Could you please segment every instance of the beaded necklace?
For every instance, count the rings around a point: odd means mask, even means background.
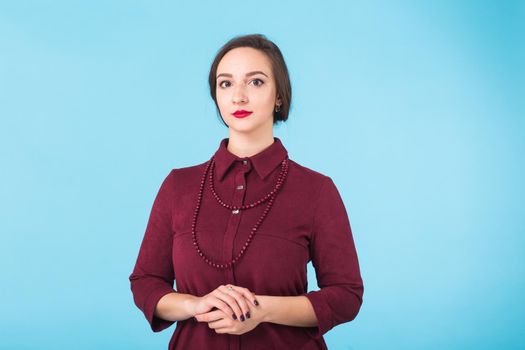
[[[231,268],[234,264],[238,262],[245,252],[253,239],[256,232],[271,208],[278,192],[281,188],[287,176],[289,164],[289,160],[287,156],[281,163],[281,170],[274,189],[260,199],[248,204],[240,206],[235,206],[225,203],[219,196],[215,190],[213,172],[215,165],[214,155],[208,162],[202,176],[197,202],[192,221],[192,234],[193,244],[197,252],[206,263],[215,268],[222,269]],[[251,209],[267,201],[268,203],[261,216],[251,230],[251,232],[241,251],[230,261],[223,263],[214,262],[206,256],[200,247],[197,240],[196,231],[197,218],[200,209],[205,181],[207,176],[209,177],[209,185],[214,198],[224,207],[231,210],[233,214],[238,214],[240,210]],[[210,174],[208,176],[208,170],[210,170]]]

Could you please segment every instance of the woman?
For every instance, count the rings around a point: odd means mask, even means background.
[[[327,349],[322,335],[335,326],[355,319],[362,303],[363,285],[347,212],[335,184],[330,177],[300,165],[289,158],[287,151],[279,138],[273,136],[273,124],[287,120],[291,101],[291,90],[287,67],[278,47],[262,35],[247,35],[233,38],[220,49],[211,67],[209,78],[211,95],[228,130],[228,138],[222,139],[214,155],[204,163],[171,170],[163,182],[155,199],[134,269],[129,278],[135,303],[143,312],[153,331],[158,332],[177,322],[177,326],[170,341],[169,349]],[[312,260],[320,290],[307,292],[307,263]]]

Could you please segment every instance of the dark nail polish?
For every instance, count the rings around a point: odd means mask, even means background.
[[[197,317],[193,317],[193,319],[196,323],[197,322],[199,321],[195,318]]]
[[[257,307],[259,304],[257,300],[254,300],[254,303]]]
[[[237,318],[237,317],[234,313],[232,316],[235,321]]]
[[[240,318],[243,323],[245,320],[245,319],[244,315],[241,315]]]
[[[250,312],[247,312],[246,314],[246,318],[250,319],[249,318],[251,317]]]

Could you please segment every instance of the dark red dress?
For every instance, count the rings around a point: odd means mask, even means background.
[[[221,270],[208,265],[198,254],[193,244],[191,226],[203,172],[208,162],[188,167],[173,169],[164,180],[155,199],[135,266],[129,278],[135,304],[143,312],[153,331],[160,332],[175,323],[158,318],[153,315],[156,305],[162,296],[173,291],[200,296],[207,294],[222,284],[232,284],[244,287],[259,295],[284,296],[305,295],[311,301],[319,323],[318,327],[295,327],[263,322],[253,330],[242,335],[218,334],[204,322],[195,322],[192,318],[177,322],[168,349],[267,349],[327,349],[322,335],[336,325],[353,320],[359,312],[362,302],[363,284],[348,215],[338,190],[330,177],[300,165],[289,158],[288,174],[268,213],[242,257],[231,269]],[[273,189],[281,169],[281,163],[288,155],[280,139],[274,136],[274,143],[254,156],[239,158],[227,150],[228,138],[223,139],[215,155],[214,183],[216,192],[225,202],[238,206],[255,201]],[[205,254],[213,261],[224,262],[232,260],[244,245],[253,227],[265,209],[265,204],[235,213],[219,204],[211,192],[207,178],[205,185],[196,228],[198,242]],[[315,269],[319,290],[307,292],[307,263],[311,260]]]

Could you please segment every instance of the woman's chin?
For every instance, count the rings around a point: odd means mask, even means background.
[[[265,123],[260,120],[256,120],[255,118],[249,119],[253,116],[251,115],[245,118],[237,118],[228,120],[228,125],[231,130],[236,132],[243,133],[251,133],[265,127],[263,126],[267,123]],[[267,124],[271,128],[273,125],[271,119]]]
[[[230,128],[236,131],[241,132],[248,132],[252,131],[257,128],[258,124],[252,119],[253,120],[246,120],[243,118],[244,119],[240,119],[230,120],[228,124]],[[249,118],[248,116],[246,119]]]

